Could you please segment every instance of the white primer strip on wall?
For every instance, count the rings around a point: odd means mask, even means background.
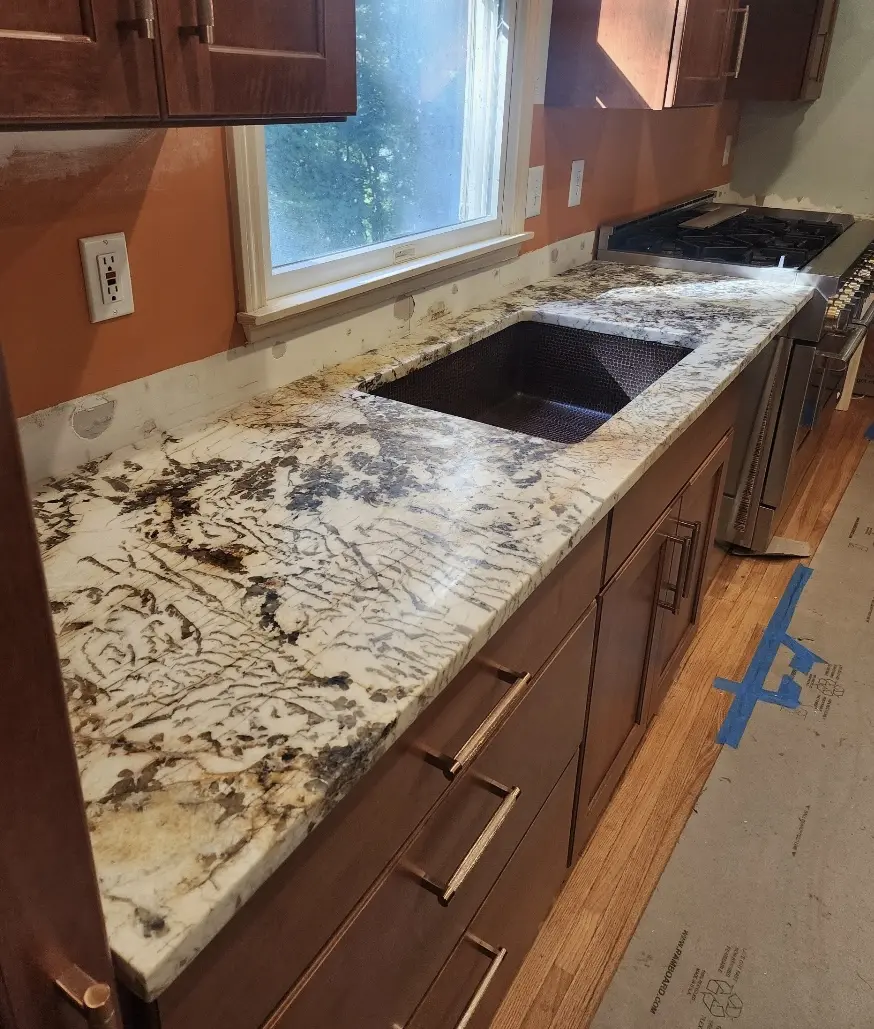
[[[592,260],[595,233],[585,233],[523,255],[513,261],[423,291],[384,306],[279,342],[249,345],[185,364],[23,417],[17,421],[29,483],[34,484],[51,477],[64,475],[81,465],[160,432],[169,432],[195,420],[212,417],[253,397],[359,355],[390,340],[402,338],[428,322],[450,315],[457,315],[496,298]]]

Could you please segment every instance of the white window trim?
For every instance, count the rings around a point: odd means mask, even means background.
[[[539,34],[547,28],[550,0],[509,0],[516,10],[510,43],[503,185],[497,219],[489,224],[495,229],[484,234],[482,222],[423,235],[424,245],[412,261],[402,261],[388,267],[367,267],[366,255],[356,252],[351,263],[342,257],[344,279],[276,296],[270,251],[267,182],[263,126],[236,126],[226,130],[236,233],[239,302],[241,308],[238,318],[251,338],[263,337],[266,329],[271,326],[278,332],[283,322],[362,294],[476,260],[478,265],[491,256],[496,262],[517,256],[522,244],[533,236],[524,230],[533,107],[542,71],[538,66],[543,51]],[[411,242],[410,238],[397,241],[399,251]],[[366,256],[356,269],[355,257]]]

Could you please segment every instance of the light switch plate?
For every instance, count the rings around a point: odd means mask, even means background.
[[[732,153],[734,139],[732,135],[728,135],[725,140],[725,144],[722,163],[724,167],[729,165]]]
[[[529,167],[525,217],[530,218],[540,215],[541,211],[544,174],[544,166]]]
[[[91,323],[97,323],[134,313],[134,304],[125,235],[121,233],[79,239],[79,243]]]
[[[581,204],[585,165],[585,160],[577,160],[572,163],[571,170],[571,178],[568,205],[570,207],[578,206]]]

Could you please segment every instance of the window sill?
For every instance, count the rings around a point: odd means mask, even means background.
[[[299,321],[315,321],[318,315],[335,317],[340,307],[351,309],[364,303],[379,301],[378,291],[390,291],[395,296],[397,283],[433,277],[435,273],[467,263],[479,270],[484,266],[510,260],[517,256],[523,243],[533,238],[533,233],[523,232],[478,242],[416,260],[274,299],[255,310],[239,312],[238,317],[249,342],[259,342],[279,335],[287,322],[299,328]],[[330,313],[323,310],[331,305]],[[305,315],[315,316],[302,320]]]

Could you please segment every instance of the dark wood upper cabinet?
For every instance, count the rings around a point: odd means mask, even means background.
[[[147,22],[137,20],[138,0],[0,0],[0,120],[11,125],[36,121],[86,123],[110,119],[156,119],[160,114],[154,47]]]
[[[354,0],[260,0],[158,0],[160,32],[169,119],[215,118],[252,120],[352,115],[356,109]]]
[[[356,112],[355,0],[0,0],[0,127],[57,127],[89,125],[238,123],[343,118]]]
[[[730,0],[554,0],[546,99],[550,106],[584,106],[657,109],[718,103],[724,98],[728,76],[732,73],[736,54],[732,49],[739,10]]]
[[[838,0],[750,0],[748,29],[742,61],[737,76],[729,82],[728,97],[735,99],[770,101],[815,100],[821,95],[838,7]]]
[[[724,99],[811,100],[820,95],[839,0],[554,0],[546,98],[550,106],[662,109],[716,104]]]

